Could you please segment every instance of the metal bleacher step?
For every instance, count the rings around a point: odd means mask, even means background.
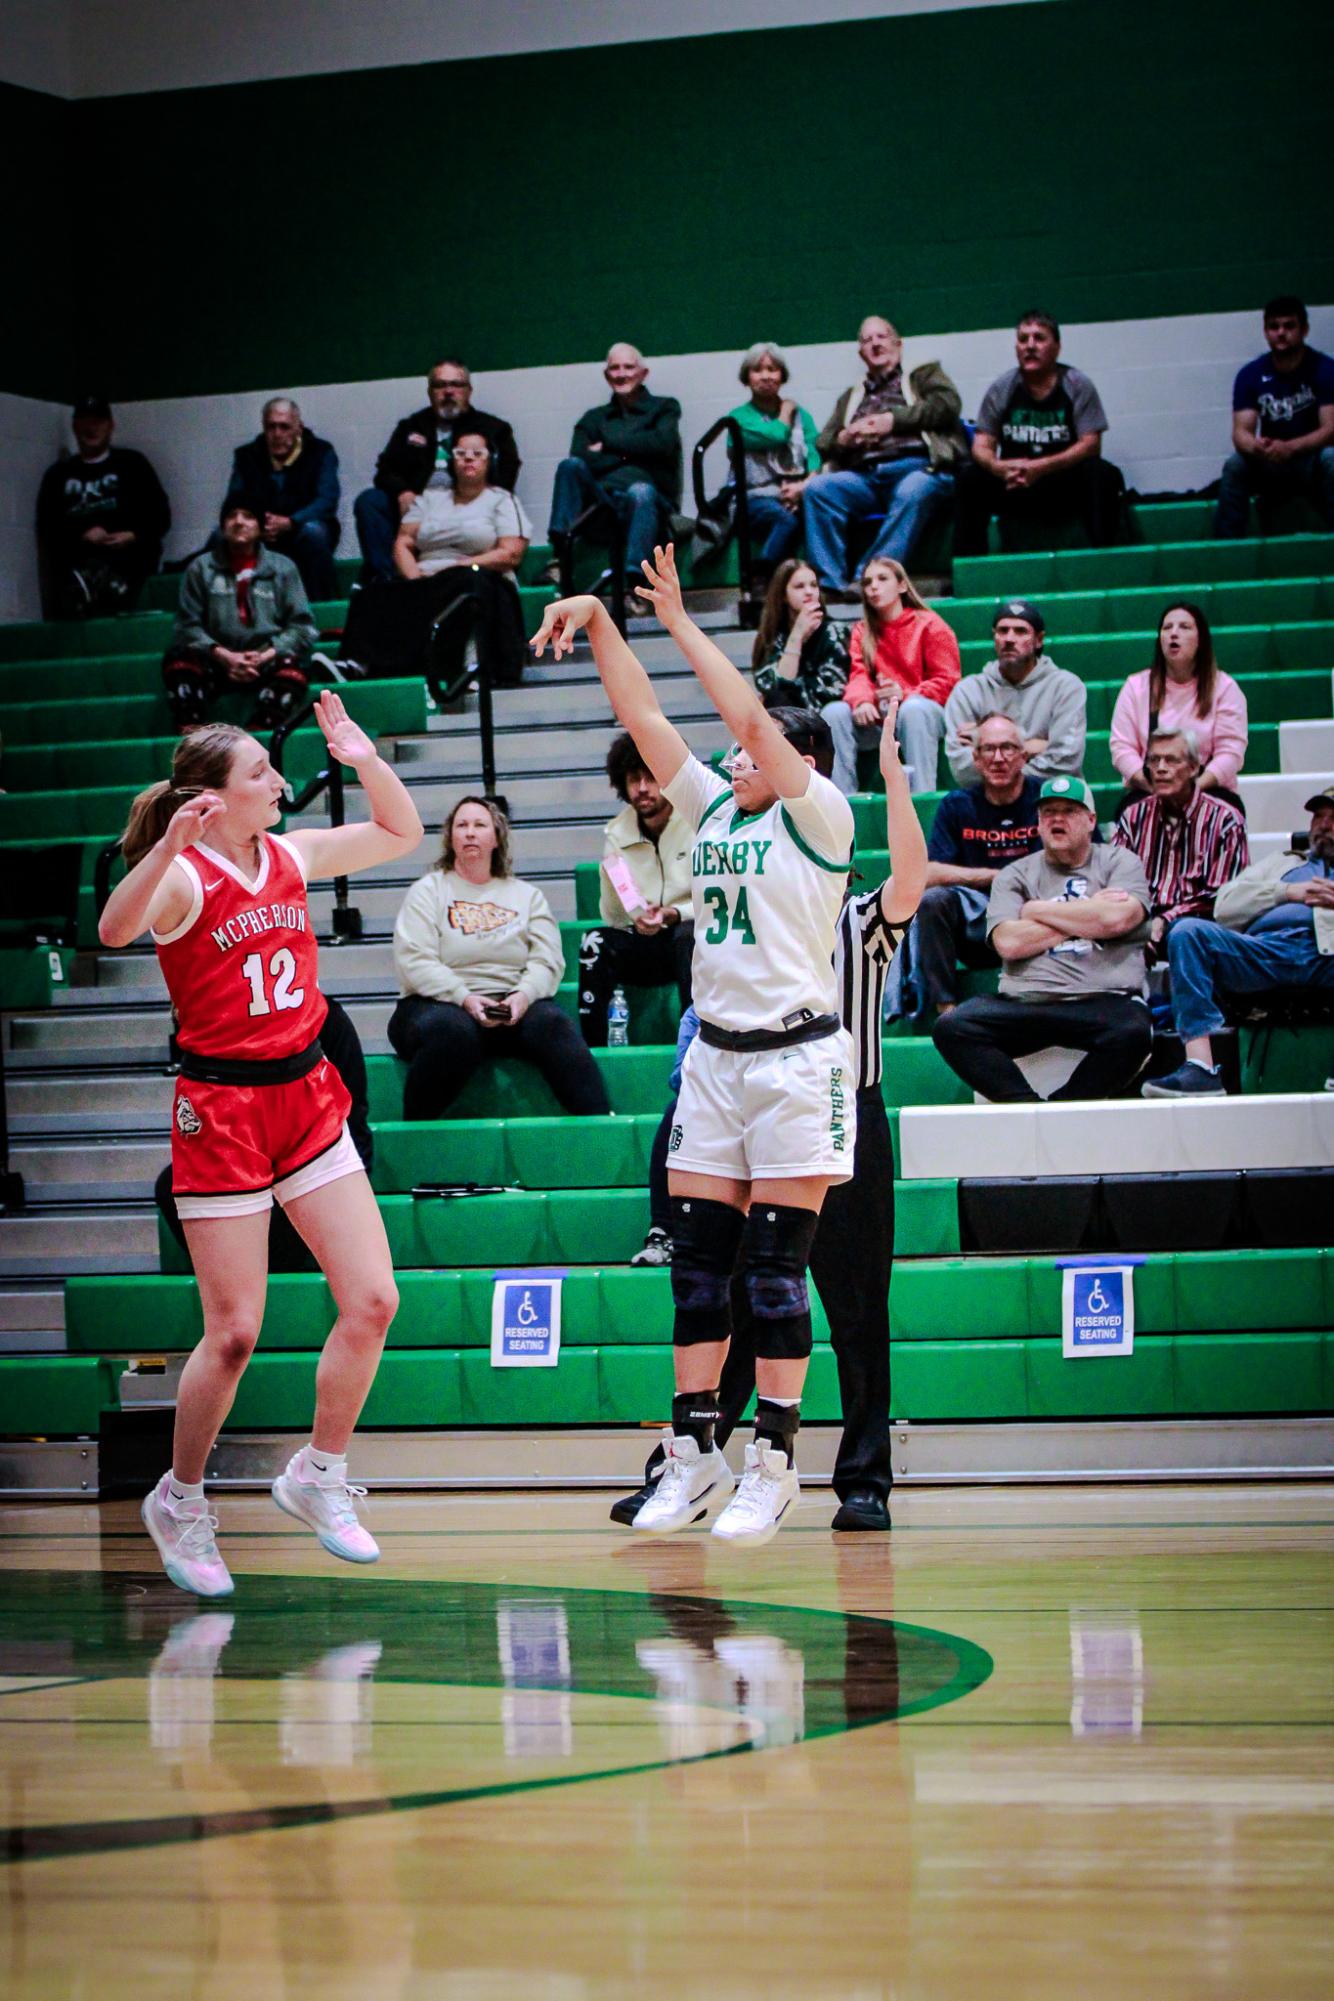
[[[1324,789],[1330,782],[1329,771],[1309,770],[1302,772],[1288,771],[1279,775],[1250,776],[1243,773],[1238,787],[1246,806],[1249,835],[1280,834],[1290,837],[1293,830],[1307,825],[1306,800]]]
[[[0,1356],[63,1353],[67,1346],[65,1326],[63,1283],[53,1285],[48,1281],[0,1283]]]
[[[164,996],[155,1004],[147,1000],[135,1006],[92,1008],[76,1014],[51,1012],[11,1018],[12,1041],[5,1058],[11,1091],[24,1076],[89,1069],[103,1072],[117,1064],[157,1072],[166,1065],[170,1019]],[[379,978],[343,983],[322,973],[321,984],[345,1002],[368,1055],[389,1052],[386,1028],[397,995],[388,965],[388,947],[378,948],[386,965]]]
[[[154,1074],[112,1072],[89,1076],[21,1074],[8,1080],[8,1103],[11,1140],[50,1136],[116,1132],[139,1133],[166,1132],[172,1104],[175,1078],[164,1068]]]
[[[610,812],[620,804],[610,792],[605,775],[605,755],[616,727],[581,728],[564,725],[535,729],[530,726],[496,737],[496,764],[499,786],[513,800],[517,781],[530,777],[587,773],[599,777]],[[480,774],[480,758],[475,731],[456,738],[433,733],[396,738],[394,745],[394,763],[408,785],[436,775],[460,781]],[[678,715],[671,718],[696,754],[706,755],[717,747],[721,727],[715,717]]]
[[[31,1203],[97,1202],[106,1200],[151,1202],[155,1180],[170,1158],[170,1142],[165,1131],[157,1139],[103,1138],[90,1140],[85,1135],[20,1142],[11,1147],[11,1166],[23,1175],[26,1198]],[[0,1231],[0,1253],[4,1250],[5,1234]]]
[[[105,1201],[84,1205],[72,1204],[6,1215],[0,1222],[0,1278],[35,1278],[102,1273],[155,1272],[158,1268],[156,1212],[151,1202],[114,1207]]]

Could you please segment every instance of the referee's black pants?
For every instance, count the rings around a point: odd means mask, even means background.
[[[894,1235],[894,1158],[888,1119],[878,1085],[859,1091],[853,1178],[828,1190],[811,1252],[810,1274],[828,1318],[839,1378],[844,1427],[835,1463],[834,1486],[841,1501],[854,1492],[870,1492],[887,1499],[891,1490],[889,1297]],[[721,1446],[739,1423],[755,1387],[755,1351],[753,1325],[742,1286],[735,1281],[732,1290],[733,1335],[720,1386],[721,1419],[715,1430]]]

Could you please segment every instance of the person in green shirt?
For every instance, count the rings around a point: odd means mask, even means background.
[[[740,363],[739,378],[750,391],[750,399],[728,413],[740,426],[744,446],[748,513],[752,538],[760,543],[760,562],[767,575],[796,552],[801,532],[801,483],[809,472],[819,470],[818,428],[810,414],[783,393],[790,373],[783,349],[775,342],[756,342]]]
[[[642,580],[641,564],[665,536],[671,513],[679,505],[681,485],[680,404],[675,398],[652,396],[643,386],[650,371],[638,349],[628,343],[617,343],[609,350],[603,374],[611,392],[610,400],[585,412],[574,428],[570,454],[557,464],[548,536],[558,554],[577,519],[595,502],[605,502],[624,523],[626,588],[632,591]],[[553,561],[545,575],[554,585],[559,582],[558,561]]]

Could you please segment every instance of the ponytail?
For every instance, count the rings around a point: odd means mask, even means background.
[[[128,868],[133,868],[154,847],[181,806],[204,791],[224,788],[232,760],[239,746],[252,740],[246,731],[234,725],[214,723],[192,728],[183,734],[174,753],[172,777],[157,782],[136,795],[120,845]]]

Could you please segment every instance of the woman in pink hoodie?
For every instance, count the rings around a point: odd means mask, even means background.
[[[914,794],[935,789],[938,747],[945,733],[944,703],[962,675],[958,642],[947,623],[927,607],[898,561],[881,557],[869,561],[861,579],[863,617],[853,628],[850,651],[851,671],[842,701],[828,704],[822,711],[834,737],[834,780],[846,793],[855,790],[857,747],[874,743],[890,696],[900,697],[897,734]]]
[[[1149,736],[1154,729],[1180,729],[1194,736],[1202,766],[1198,781],[1200,789],[1214,792],[1244,811],[1236,787],[1248,740],[1248,714],[1245,696],[1235,680],[1216,666],[1209,620],[1202,608],[1186,601],[1171,604],[1162,615],[1151,667],[1129,677],[1118,695],[1111,724],[1110,745],[1112,759],[1128,790],[1126,802],[1152,789],[1143,765]]]

